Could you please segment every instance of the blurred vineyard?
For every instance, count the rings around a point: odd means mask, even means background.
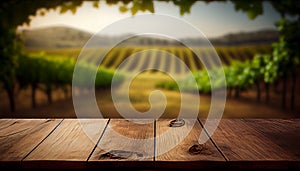
[[[17,75],[17,80],[20,90],[25,89],[29,87],[31,88],[31,99],[32,107],[36,107],[36,92],[38,89],[43,91],[47,95],[48,103],[52,103],[52,97],[53,91],[60,89],[65,93],[65,97],[67,98],[71,96],[71,89],[73,77],[73,73],[75,66],[75,59],[58,56],[48,56],[42,53],[39,54],[23,55],[18,58],[18,67],[16,75]],[[80,89],[85,89],[89,81],[88,76],[95,72],[96,73],[95,84],[95,88],[101,88],[110,87],[114,73],[114,71],[101,67],[99,68],[93,65],[86,63],[80,62],[77,66],[78,71],[84,73],[80,75],[78,73],[76,82],[73,86]],[[117,82],[122,81],[122,74],[116,77]],[[12,102],[11,105],[15,105]]]
[[[104,57],[100,66],[95,82],[95,87],[109,87],[115,70],[124,60],[134,54],[137,54],[137,60],[126,63],[121,69],[126,73],[133,72],[142,68],[158,68],[172,74],[182,75],[187,72],[187,68],[175,62],[175,57],[167,59],[165,51],[177,57],[186,64],[189,69],[194,72],[200,71],[204,69],[204,65],[203,64],[192,50],[183,46],[133,46],[131,47],[116,47],[112,49],[106,54],[103,54],[109,50],[107,49],[88,49],[84,55],[85,64],[81,64],[81,69],[87,72],[97,70],[97,67],[93,65],[98,61],[100,56]],[[52,102],[52,90],[62,89],[66,97],[70,97],[70,91],[72,83],[73,72],[76,60],[82,49],[55,49],[53,50],[43,50],[45,51],[33,50],[29,51],[29,55],[24,55],[19,58],[19,65],[17,75],[17,80],[21,89],[31,87],[32,97],[31,95],[32,107],[36,107],[35,96],[36,89],[41,89],[47,95],[49,104]],[[255,54],[262,53],[266,53],[270,51],[270,46],[263,45],[261,46],[248,46],[226,47],[218,47],[215,49],[220,58],[222,65],[229,66],[236,62],[233,61],[248,61],[252,59]],[[210,70],[218,67],[219,63],[216,60],[214,49],[203,47],[195,48],[204,60],[206,67]],[[78,87],[82,87],[87,82],[85,77],[83,76],[77,86]],[[164,87],[173,83],[161,83]],[[154,73],[158,71],[149,71],[148,72]],[[202,82],[206,80],[203,78]]]
[[[101,66],[108,69],[115,69],[127,58],[136,53],[138,58],[139,59],[131,63],[127,63],[123,68],[126,72],[131,72],[140,68],[159,68],[171,73],[178,74],[183,74],[187,72],[185,67],[180,66],[176,66],[175,58],[171,59],[171,61],[163,56],[167,54],[162,51],[170,53],[174,55],[184,62],[188,67],[191,71],[196,71],[204,69],[204,65],[192,51],[192,50],[186,47],[180,46],[136,46],[132,47],[116,47],[111,50],[106,54],[104,54],[107,49],[90,49],[85,53],[84,60],[89,63],[96,63],[99,59],[100,56],[105,56],[102,61]],[[222,65],[227,66],[231,65],[233,61],[244,61],[251,60],[255,54],[260,54],[267,53],[271,51],[271,47],[267,45],[262,45],[260,46],[242,46],[216,47],[215,49],[222,63]],[[219,65],[218,61],[215,60],[215,54],[212,48],[201,47],[195,48],[198,52],[196,53],[201,54],[201,58],[205,60],[207,69],[213,69]],[[45,55],[50,56],[63,56],[64,58],[68,58],[77,59],[81,49],[56,49],[52,50],[48,50],[44,51]],[[40,51],[34,50],[29,51],[33,54]],[[138,53],[139,52],[145,52],[143,53]]]
[[[194,53],[177,41],[159,41],[155,37],[154,41],[144,41],[145,39],[136,39],[131,42],[126,41],[127,47],[117,46],[108,53],[104,55],[106,49],[90,49],[85,55],[85,60],[79,66],[80,70],[87,73],[96,72],[95,87],[100,88],[110,87],[112,78],[116,68],[126,59],[135,53],[139,58],[125,64],[122,68],[125,74],[144,68],[157,68],[173,74],[184,76],[188,69],[176,63],[176,58],[165,58],[167,51],[182,60],[192,72],[197,81],[199,92],[209,94],[211,90],[220,86],[215,82],[209,82],[207,70],[220,73],[219,65],[223,65],[229,94],[234,91],[237,98],[242,91],[257,91],[257,100],[260,101],[261,94],[265,95],[267,103],[270,98],[271,88],[281,95],[282,107],[286,106],[287,95],[289,92],[292,110],[295,101],[300,95],[296,90],[299,79],[299,68],[300,64],[299,45],[300,30],[299,17],[299,1],[278,1],[270,1],[270,3],[282,18],[276,22],[277,31],[270,38],[266,32],[250,34],[230,34],[219,39],[211,40],[214,45],[224,45],[224,47],[215,47],[221,62],[217,59],[214,50],[197,47],[203,43],[197,39],[191,39],[196,47],[196,52],[203,60],[199,61]],[[19,105],[18,102],[29,101],[27,97],[15,102],[15,97],[21,92],[31,92],[32,106],[35,107],[35,91],[41,91],[48,96],[48,102],[51,103],[53,93],[62,90],[70,97],[73,73],[76,59],[80,53],[82,45],[92,36],[78,31],[73,31],[59,28],[55,29],[41,30],[27,37],[29,41],[23,40],[23,36],[16,34],[18,26],[31,23],[32,16],[43,15],[49,10],[58,9],[63,13],[70,11],[74,13],[84,3],[80,1],[69,1],[66,6],[65,1],[47,3],[43,2],[31,4],[27,1],[10,1],[1,5],[1,38],[0,45],[1,49],[0,76],[0,96],[3,100],[0,104],[0,108],[6,104],[5,108],[10,105],[11,112],[15,110],[15,104]],[[118,3],[118,1],[110,1],[106,4],[119,6],[120,11],[124,12],[128,11],[133,15],[140,11],[147,11],[154,12],[154,5],[152,1],[134,1],[134,3]],[[247,13],[252,20],[263,13],[263,3],[232,1],[236,11]],[[174,6],[179,7],[181,15],[188,13],[195,2],[190,3],[173,1]],[[158,77],[159,72],[152,70],[148,72],[155,76],[139,85],[143,88],[135,94],[139,96],[147,83],[155,84],[154,77]],[[167,89],[177,89],[177,85],[168,80],[168,82],[160,82],[157,86]],[[92,47],[101,42],[101,46],[110,45],[110,38],[99,36]],[[89,79],[81,75],[79,81],[74,85],[79,89],[85,89],[85,84]],[[181,79],[181,84],[185,84],[186,91],[190,90],[189,77]],[[23,54],[23,44],[27,49],[34,48],[43,49],[43,54],[38,50],[30,50]],[[99,67],[92,64],[99,62],[100,56],[106,56]],[[98,1],[92,5],[98,8]],[[273,47],[261,45],[270,43]],[[174,104],[178,106],[178,101]],[[270,107],[279,106],[277,104]],[[119,80],[122,81],[122,75]]]
[[[202,93],[209,93],[214,88],[218,88],[218,84],[211,82],[206,69],[216,73],[220,72],[220,61],[223,67],[226,79],[228,94],[231,97],[233,92],[235,97],[239,97],[242,91],[255,88],[257,93],[257,100],[260,101],[262,94],[266,94],[266,101],[270,100],[269,89],[270,85],[274,84],[278,76],[274,77],[275,71],[267,65],[271,58],[270,55],[263,55],[272,52],[272,47],[268,45],[247,45],[242,46],[220,46],[213,49],[202,47],[197,47],[195,53],[189,48],[182,46],[118,46],[108,51],[108,49],[97,49],[93,48],[87,49],[84,55],[84,62],[78,67],[86,73],[96,71],[95,88],[101,88],[110,87],[112,78],[114,76],[116,68],[125,60],[130,58],[131,56],[136,55],[137,59],[126,63],[121,69],[123,74],[129,74],[143,68],[158,68],[172,74],[180,76],[184,76],[189,69],[193,72],[193,76],[196,80],[199,92]],[[81,49],[68,49],[28,50],[26,54],[19,57],[18,60],[17,79],[19,90],[31,91],[31,106],[36,107],[36,91],[44,92],[48,99],[48,103],[52,103],[52,94],[59,91],[64,92],[66,98],[71,98],[71,90],[73,74],[76,60],[80,54]],[[157,87],[172,90],[178,90],[178,84],[169,80],[157,79],[161,81],[155,83]],[[179,84],[183,84],[184,90],[188,91],[195,88],[188,84],[190,77],[183,77]],[[84,88],[85,83],[88,82],[86,77],[82,76],[75,86],[80,89]],[[175,56],[186,64],[187,68],[175,62]],[[161,74],[156,70],[149,70],[148,73],[156,75],[160,78]],[[99,68],[92,64],[99,62],[100,57],[104,57]],[[165,51],[174,55],[173,58],[167,58]],[[199,54],[206,64],[199,60],[196,54]],[[120,75],[119,82],[121,83],[124,75]],[[216,60],[215,54],[219,56],[221,61]]]

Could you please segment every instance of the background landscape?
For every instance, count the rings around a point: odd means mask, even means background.
[[[245,3],[238,3],[233,1],[219,2],[194,2],[186,3],[149,1],[149,2],[106,2],[81,2],[77,4],[73,2],[64,2],[61,6],[54,4],[41,4],[51,6],[46,8],[33,7],[30,12],[15,4],[26,19],[22,18],[8,12],[9,3],[2,6],[0,12],[4,16],[10,14],[14,20],[3,17],[1,28],[4,36],[1,45],[1,54],[3,58],[1,62],[0,117],[76,117],[72,100],[72,87],[73,72],[76,61],[87,41],[93,36],[94,42],[86,47],[85,60],[80,66],[82,72],[97,72],[95,83],[98,108],[105,117],[121,117],[112,102],[110,89],[112,77],[120,64],[131,56],[137,54],[137,60],[127,63],[123,68],[117,79],[118,86],[122,87],[125,77],[144,67],[154,67],[162,69],[181,78],[179,84],[184,85],[184,94],[192,98],[200,98],[199,117],[206,117],[211,106],[211,91],[220,88],[219,80],[211,83],[206,70],[220,72],[222,65],[226,77],[227,99],[223,117],[228,118],[290,118],[299,117],[300,105],[296,102],[300,99],[299,80],[299,55],[297,50],[299,41],[299,16],[297,8],[278,8],[283,2],[268,1]],[[100,30],[116,21],[144,13],[149,14],[164,14],[179,18],[187,21],[205,34],[214,48],[207,47],[207,40],[179,29],[175,28],[171,31],[178,34],[181,40],[174,40],[170,38],[150,36],[134,36],[134,27],[132,33],[121,32],[114,35],[108,34],[94,35]],[[178,90],[178,86],[170,76],[156,70],[149,70],[138,75],[130,85],[129,97],[133,107],[141,113],[150,110],[149,96],[153,90],[161,90],[167,98],[167,106],[162,117],[176,117],[180,110],[181,95]],[[82,75],[75,85],[74,94],[83,95],[91,90],[85,85],[90,80]],[[191,93],[190,77],[184,77],[190,68],[197,83],[197,90],[201,96]],[[167,58],[165,52],[172,54],[188,65],[188,69],[175,63],[175,57]],[[117,39],[132,36],[111,49],[107,49],[109,45]],[[192,50],[184,45],[181,41],[188,41],[204,61],[200,61]],[[97,63],[99,56],[105,56],[99,68],[93,64]],[[140,25],[147,25],[147,21],[143,21]],[[220,59],[221,63],[216,60],[217,55]],[[85,117],[96,117],[92,114]],[[2,12],[6,10],[7,14]]]
[[[54,26],[36,29],[27,29],[19,30],[18,33],[25,45],[25,49],[31,54],[38,54],[38,56],[54,59],[76,59],[85,43],[94,35],[88,32],[64,26]],[[271,87],[269,100],[265,100],[265,91],[262,91],[258,100],[255,86],[234,93],[234,89],[228,89],[228,96],[225,110],[224,117],[297,117],[296,113],[300,110],[297,104],[294,109],[283,109],[281,106],[281,91],[282,83],[280,80],[276,85]],[[279,40],[279,33],[273,29],[264,29],[251,32],[240,32],[227,34],[219,37],[209,38],[210,41],[215,48],[224,66],[229,66],[238,61],[243,62],[252,60],[255,54],[269,53],[271,50],[271,44]],[[54,86],[51,95],[51,100],[50,102],[45,89],[41,83],[36,90],[35,103],[32,109],[32,89],[29,87],[21,88],[17,93],[17,107],[16,111],[13,115],[17,117],[76,117],[73,107],[71,95],[71,89],[70,85],[64,86]],[[177,56],[186,63],[191,70],[196,71],[204,69],[202,64],[192,52],[181,44],[174,40],[144,36],[140,36],[127,41],[125,46],[120,45],[107,54],[101,66],[110,69],[114,69],[125,59],[136,52],[147,49],[154,48],[167,51]],[[168,105],[162,117],[175,117],[180,109],[180,93],[175,90],[168,90],[164,84],[173,80],[165,74],[153,71],[149,71],[137,77],[131,85],[130,97],[134,107],[139,111],[144,112],[150,109],[148,98],[149,94],[155,89],[159,88],[167,95]],[[165,61],[154,57],[162,55],[154,52],[150,52],[145,54],[147,61],[142,60],[132,64],[124,69],[129,72],[142,65],[156,65],[169,68],[169,72],[174,72],[174,74],[181,74],[186,71],[177,66],[173,66],[172,61]],[[110,95],[110,89],[106,88],[96,89],[99,108],[106,117],[120,117],[113,104]],[[209,92],[200,92],[201,106],[199,110],[199,117],[206,117],[210,107],[210,97]],[[201,47],[203,40],[199,38],[182,38],[191,42],[198,48],[209,61],[213,54]],[[1,115],[4,117],[10,117],[9,100],[4,100],[1,104]],[[103,43],[100,39],[105,39],[109,43],[100,45],[102,47],[106,47],[111,41],[120,37],[108,36],[103,35],[96,38]],[[208,64],[211,69],[216,65],[212,59]],[[86,58],[92,61],[95,56],[91,51],[91,56]],[[2,99],[5,99],[6,93],[1,92]],[[259,82],[261,89],[264,89],[264,84]],[[297,91],[296,101],[299,97],[299,91]],[[96,40],[95,47],[99,46]]]

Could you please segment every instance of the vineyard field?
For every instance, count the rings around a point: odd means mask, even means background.
[[[217,54],[210,48],[201,47],[195,48],[197,53],[203,61],[200,61],[195,53],[189,48],[182,46],[142,46],[116,47],[108,51],[108,49],[86,49],[84,59],[88,62],[95,63],[99,62],[100,56],[104,57],[100,65],[109,69],[115,69],[127,58],[133,55],[137,56],[136,60],[127,62],[122,68],[123,71],[128,72],[132,72],[144,68],[158,68],[173,74],[183,74],[187,72],[187,69],[175,62],[175,56],[185,63],[191,71],[195,71],[204,69],[204,63],[207,69],[212,69],[219,66],[220,64],[217,59],[216,54],[221,61],[222,65],[227,66],[236,60],[243,61],[251,60],[256,53],[266,53],[271,51],[271,47],[266,45],[262,45],[260,46],[237,46],[215,47]],[[80,49],[63,49],[59,50],[47,50],[43,52],[48,56],[66,57],[76,59],[80,53]],[[174,55],[173,58],[166,58],[167,53]],[[32,53],[38,52],[38,50],[31,50]]]

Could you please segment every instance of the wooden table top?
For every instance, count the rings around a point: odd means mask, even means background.
[[[18,169],[23,168],[71,169],[102,168],[122,168],[126,167],[135,168],[162,169],[166,168],[226,169],[300,169],[300,119],[222,119],[216,131],[210,136],[207,130],[211,125],[207,124],[203,127],[205,120],[193,120],[185,119],[185,125],[181,127],[169,127],[169,122],[173,119],[143,120],[144,124],[140,124],[123,119],[4,119],[0,119],[0,168]],[[209,138],[200,154],[191,154],[187,151],[192,145],[196,144],[202,129]],[[175,146],[167,152],[165,147],[173,145]],[[125,141],[126,137],[131,141]]]

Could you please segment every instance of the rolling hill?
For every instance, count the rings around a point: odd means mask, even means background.
[[[23,30],[19,31],[23,38],[25,43],[25,47],[29,49],[48,49],[71,48],[80,48],[84,46],[86,42],[94,35],[91,33],[80,30],[73,28],[60,26],[58,27],[50,27],[35,29],[27,30]],[[255,32],[247,32],[233,33],[229,34],[219,37],[210,39],[211,43],[216,46],[239,45],[269,44],[273,42],[277,41],[279,36],[277,30],[264,29],[266,30],[259,30]],[[182,44],[174,40],[168,39],[164,39],[160,37],[155,37],[143,36],[141,37],[136,37],[130,41],[130,45],[137,46],[141,45],[144,46],[154,45],[165,46],[177,46]],[[104,46],[109,44],[115,39],[120,37],[99,36],[94,38],[95,42],[91,46],[101,45]],[[204,40],[197,38],[184,38],[196,46],[200,46],[203,44]],[[101,40],[105,39],[105,42],[101,41]],[[123,35],[124,37],[129,35]]]
[[[27,48],[35,48],[40,49],[44,48],[46,49],[65,48],[82,47],[85,43],[92,35],[91,33],[86,32],[72,28],[66,27],[46,27],[48,28],[44,28],[29,30],[23,30],[22,32],[22,36],[24,39],[26,49]]]

